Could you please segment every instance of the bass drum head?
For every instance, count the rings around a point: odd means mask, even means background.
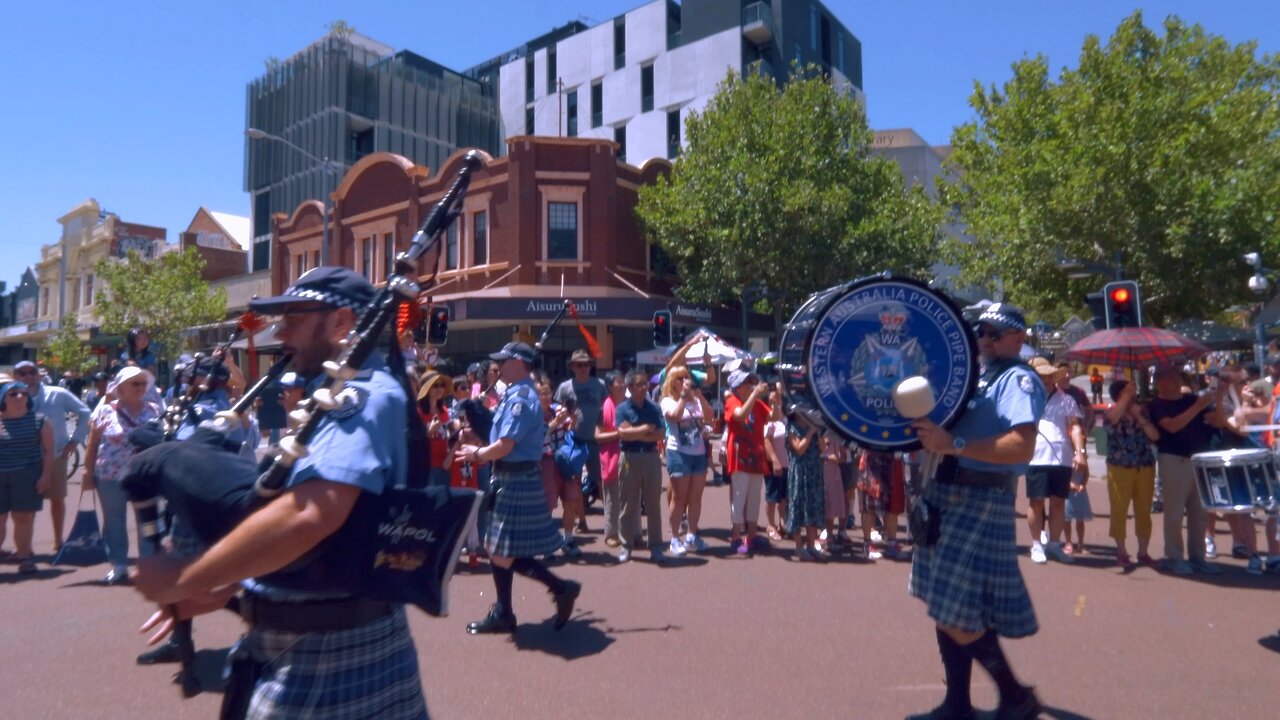
[[[910,422],[897,411],[892,392],[898,381],[916,375],[928,378],[937,402],[928,419],[946,428],[957,420],[975,391],[979,374],[977,342],[959,307],[946,296],[913,279],[891,277],[885,274],[824,290],[807,299],[784,329],[778,361],[788,408],[862,446],[881,451],[911,451],[921,446]]]

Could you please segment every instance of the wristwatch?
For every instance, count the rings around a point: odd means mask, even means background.
[[[958,456],[961,455],[967,444],[966,440],[961,436],[955,435],[953,437],[952,446],[954,450],[954,454]]]

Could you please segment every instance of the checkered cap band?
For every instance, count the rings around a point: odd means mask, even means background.
[[[1021,331],[1025,331],[1027,326],[1024,314],[1020,309],[1005,303],[996,303],[987,307],[979,317],[976,323],[983,324],[989,324],[1000,328]]]
[[[363,309],[364,304],[348,296],[338,293],[298,287],[293,287],[284,292],[285,296],[320,302],[339,308]]]

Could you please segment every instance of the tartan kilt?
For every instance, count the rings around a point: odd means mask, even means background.
[[[310,720],[339,720],[376,719],[418,720],[428,718],[414,644],[408,630],[404,607],[399,607],[385,617],[349,630],[296,634],[256,629],[250,631],[249,640],[254,658],[266,664],[255,686],[246,718],[252,720],[287,718],[306,718]]]
[[[968,632],[991,630],[1004,637],[1017,638],[1034,634],[1039,628],[1018,564],[1015,531],[1014,490],[938,484],[934,483],[927,492],[930,502],[940,509],[940,538],[932,548],[916,546],[908,592],[925,602],[930,616],[936,623]]]
[[[496,497],[485,536],[485,548],[490,555],[514,558],[531,558],[553,553],[563,546],[563,536],[550,516],[539,470],[536,466],[529,471],[517,472],[495,471],[491,488]]]

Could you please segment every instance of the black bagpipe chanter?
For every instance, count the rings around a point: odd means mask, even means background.
[[[471,175],[481,162],[474,151],[466,155],[458,177],[415,234],[411,246],[396,257],[394,269],[347,339],[338,360],[325,363],[328,380],[292,416],[303,420],[296,434],[283,438],[270,464],[262,473],[211,454],[207,473],[165,473],[160,462],[150,463],[160,470],[148,473],[125,472],[124,486],[135,506],[142,534],[159,534],[155,499],[163,497],[178,523],[189,528],[205,546],[212,545],[254,511],[283,492],[296,462],[305,456],[327,413],[342,407],[347,395],[342,391],[388,334],[394,336],[394,322],[401,304],[416,302],[422,288],[414,279],[419,258],[435,247],[460,211]],[[343,527],[298,561],[266,578],[274,586],[337,590],[377,600],[416,605],[433,616],[447,615],[447,591],[461,546],[475,521],[482,494],[474,490],[424,485],[428,467],[413,437],[422,424],[410,397],[407,409],[409,444],[408,488],[388,488],[378,495],[363,491]],[[221,413],[192,437],[183,452],[234,453],[209,433],[229,433],[268,384],[284,370],[288,357],[278,362],[231,410]],[[175,452],[167,442],[137,454],[131,467],[147,464],[147,454]],[[174,464],[190,468],[191,462]]]

